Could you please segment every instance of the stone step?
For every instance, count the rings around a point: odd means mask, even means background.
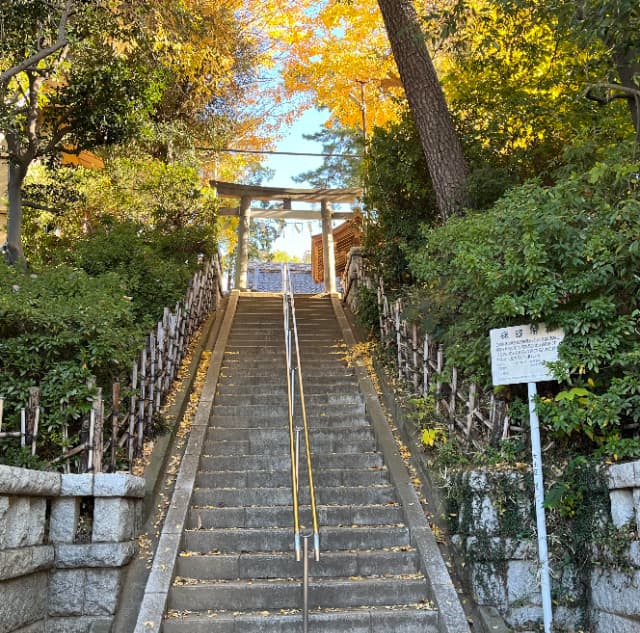
[[[243,456],[260,455],[266,453],[280,456],[289,454],[289,439],[280,445],[266,446],[262,443],[249,440],[226,441],[206,440],[203,447],[204,453],[212,455],[217,454]],[[374,438],[361,440],[352,440],[346,443],[341,439],[321,438],[312,438],[311,443],[312,455],[337,452],[343,453],[348,452],[358,453],[374,452],[378,449]]]
[[[177,560],[176,576],[206,580],[243,579],[298,578],[302,572],[302,563],[296,560],[292,552],[273,553],[216,554],[206,555],[180,555]],[[362,551],[322,552],[319,563],[312,559],[309,563],[309,575],[314,578],[361,576],[376,576],[418,574],[418,561],[416,551],[407,547],[405,551]]]
[[[282,405],[275,405],[267,406],[259,404],[238,404],[234,405],[226,404],[215,404],[213,411],[213,415],[228,416],[244,416],[258,418],[269,418],[280,417],[284,419],[288,419],[288,407],[285,400]],[[356,417],[363,414],[364,407],[363,403],[353,404],[339,405],[340,411],[338,412],[345,418],[349,418]],[[313,408],[307,407],[307,415],[310,420],[321,420],[323,416],[329,413],[336,416],[339,413],[334,410],[325,411],[330,405],[315,405]]]
[[[264,448],[267,443],[271,447],[284,446],[289,447],[290,436],[287,426],[283,425],[283,428],[262,428],[258,427],[232,428],[221,428],[209,427],[204,441],[249,441],[251,446],[260,445]],[[310,422],[310,439],[312,448],[331,442],[339,442],[345,445],[354,442],[373,439],[373,431],[369,428],[328,428],[316,425]]]
[[[293,528],[243,528],[231,529],[227,528],[204,530],[185,530],[183,534],[182,550],[186,552],[214,553],[269,552],[292,552],[294,545]],[[407,527],[384,526],[344,527],[329,527],[320,528],[320,540],[321,548],[333,551],[346,550],[365,550],[409,546],[409,533]]]
[[[241,397],[248,392],[254,396],[286,393],[287,385],[286,376],[282,376],[278,381],[274,380],[268,382],[261,380],[262,377],[253,377],[249,380],[240,375],[235,383],[231,381],[232,377],[226,377],[219,382],[216,394],[216,399],[220,396],[230,396]],[[324,377],[316,377],[312,380],[305,378],[303,383],[306,395],[318,395],[336,391],[346,393],[357,393],[358,384],[355,376],[345,376],[341,378],[328,376]]]
[[[286,361],[284,354],[274,353],[268,353],[263,349],[260,354],[251,355],[244,352],[241,359],[239,353],[225,355],[222,367],[224,374],[232,374],[237,371],[257,373],[261,370],[269,369],[272,373],[286,371]],[[310,375],[329,375],[340,372],[344,372],[350,369],[340,357],[329,357],[322,355],[315,358],[306,356],[301,358],[302,373],[303,377]]]
[[[248,416],[225,416],[213,415],[209,423],[212,430],[219,429],[248,428],[271,429],[288,429],[288,415],[286,419],[280,417],[256,419]],[[370,422],[363,416],[346,419],[338,415],[333,416],[324,416],[317,422],[322,428],[331,429],[337,428],[352,429],[371,428]],[[309,423],[310,429],[316,428],[316,422],[310,419]]]
[[[186,529],[242,528],[289,527],[293,524],[293,509],[291,505],[281,506],[224,507],[212,508],[189,508],[186,524]],[[327,526],[339,526],[388,525],[397,526],[405,521],[400,504],[386,503],[378,505],[353,505],[331,506],[318,505],[317,510],[319,523],[323,528]],[[300,520],[302,525],[312,525],[309,505],[300,506]]]
[[[200,467],[206,470],[226,470],[236,468],[244,470],[267,470],[271,469],[278,470],[290,468],[291,461],[289,454],[277,455],[269,455],[265,454],[246,456],[240,456],[225,454],[205,454],[201,458]],[[317,470],[339,468],[346,464],[353,468],[371,468],[383,466],[383,459],[380,453],[371,452],[348,453],[319,453],[313,455],[313,465]]]
[[[214,488],[240,488],[253,486],[257,484],[273,487],[285,487],[291,485],[291,469],[286,470],[266,471],[253,470],[249,471],[199,471],[196,477],[196,486]],[[313,474],[316,487],[363,486],[389,484],[389,477],[387,471],[382,469],[372,470],[319,470]],[[303,460],[300,466],[301,480],[306,477],[306,465]]]
[[[274,371],[272,364],[266,363],[244,369],[243,373],[237,374],[233,373],[239,364],[235,360],[231,363],[223,363],[221,375],[222,380],[236,379],[244,384],[245,379],[271,378],[277,381],[283,381],[286,385],[286,371],[283,364],[281,374]],[[303,368],[303,378],[305,382],[316,381],[321,384],[325,381],[329,381],[345,377],[354,379],[355,375],[353,369],[343,366],[333,367],[332,371],[318,370],[308,367]]]
[[[287,402],[287,394],[286,389],[281,392],[256,394],[250,390],[244,389],[232,394],[226,395],[218,393],[215,398],[215,406],[234,406],[241,402],[243,407],[250,405],[257,405],[276,408]],[[305,388],[305,403],[308,407],[325,407],[329,405],[360,405],[361,410],[364,411],[363,397],[358,393],[341,390],[325,391],[321,393],[308,392]],[[294,392],[299,396],[297,384]]]
[[[170,590],[168,598],[168,608],[172,610],[199,611],[221,609],[231,610],[300,608],[301,604],[301,593],[299,579],[275,581],[255,581],[251,584],[243,582],[203,582],[196,584],[174,585]],[[365,605],[389,605],[418,603],[427,600],[427,588],[424,578],[388,577],[390,578],[366,578],[356,581],[346,580],[312,579],[309,584],[309,603],[311,607],[320,605],[333,607],[355,607]]]
[[[410,607],[379,607],[337,610],[312,609],[309,615],[309,633],[438,633],[438,612],[434,610],[409,606]],[[303,617],[300,611],[293,613],[279,613],[247,612],[238,613],[224,612],[213,615],[205,614],[181,614],[165,619],[163,626],[163,633],[301,633],[303,624]]]
[[[246,505],[290,505],[292,501],[292,495],[291,486],[284,487],[224,488],[214,488],[198,487],[194,488],[191,501],[194,506],[223,507]],[[318,504],[329,505],[363,505],[372,504],[377,505],[396,501],[394,488],[389,484],[382,484],[375,486],[348,487],[342,486],[332,487],[316,486],[316,498]],[[309,492],[307,486],[301,486],[299,492],[300,504],[309,503]]]

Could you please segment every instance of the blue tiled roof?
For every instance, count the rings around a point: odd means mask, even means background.
[[[282,264],[278,263],[250,261],[248,266],[247,285],[250,290],[261,292],[282,292]],[[314,283],[311,272],[311,264],[289,264],[290,271],[295,294],[316,294],[324,292],[324,283]]]

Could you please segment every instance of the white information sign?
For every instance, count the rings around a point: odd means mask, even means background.
[[[504,385],[526,383],[533,383],[553,379],[546,363],[558,360],[558,347],[564,336],[562,329],[548,330],[545,324],[538,324],[537,326],[527,325],[495,329],[490,330],[492,376],[494,385]]]

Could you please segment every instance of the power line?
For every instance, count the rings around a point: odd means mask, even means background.
[[[304,156],[315,157],[320,157],[353,158],[362,158],[363,154],[346,154],[316,153],[294,152],[277,151],[257,150],[232,149],[230,148],[221,149],[201,147],[196,147],[196,151],[201,151],[215,153],[232,153],[245,154],[268,155]]]

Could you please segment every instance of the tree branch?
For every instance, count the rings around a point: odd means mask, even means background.
[[[584,95],[587,99],[592,100],[602,105],[606,105],[617,99],[623,99],[627,100],[640,98],[640,90],[624,86],[619,84],[601,83],[589,86],[585,92]],[[607,91],[605,96],[596,95],[593,91],[597,89],[603,89]]]
[[[0,86],[6,86],[13,77],[34,67],[41,61],[54,54],[69,45],[69,41],[66,32],[68,22],[72,12],[74,0],[67,0],[61,14],[60,20],[58,26],[57,38],[55,42],[48,47],[40,48],[40,41],[38,45],[40,49],[34,54],[20,63],[0,73]]]

